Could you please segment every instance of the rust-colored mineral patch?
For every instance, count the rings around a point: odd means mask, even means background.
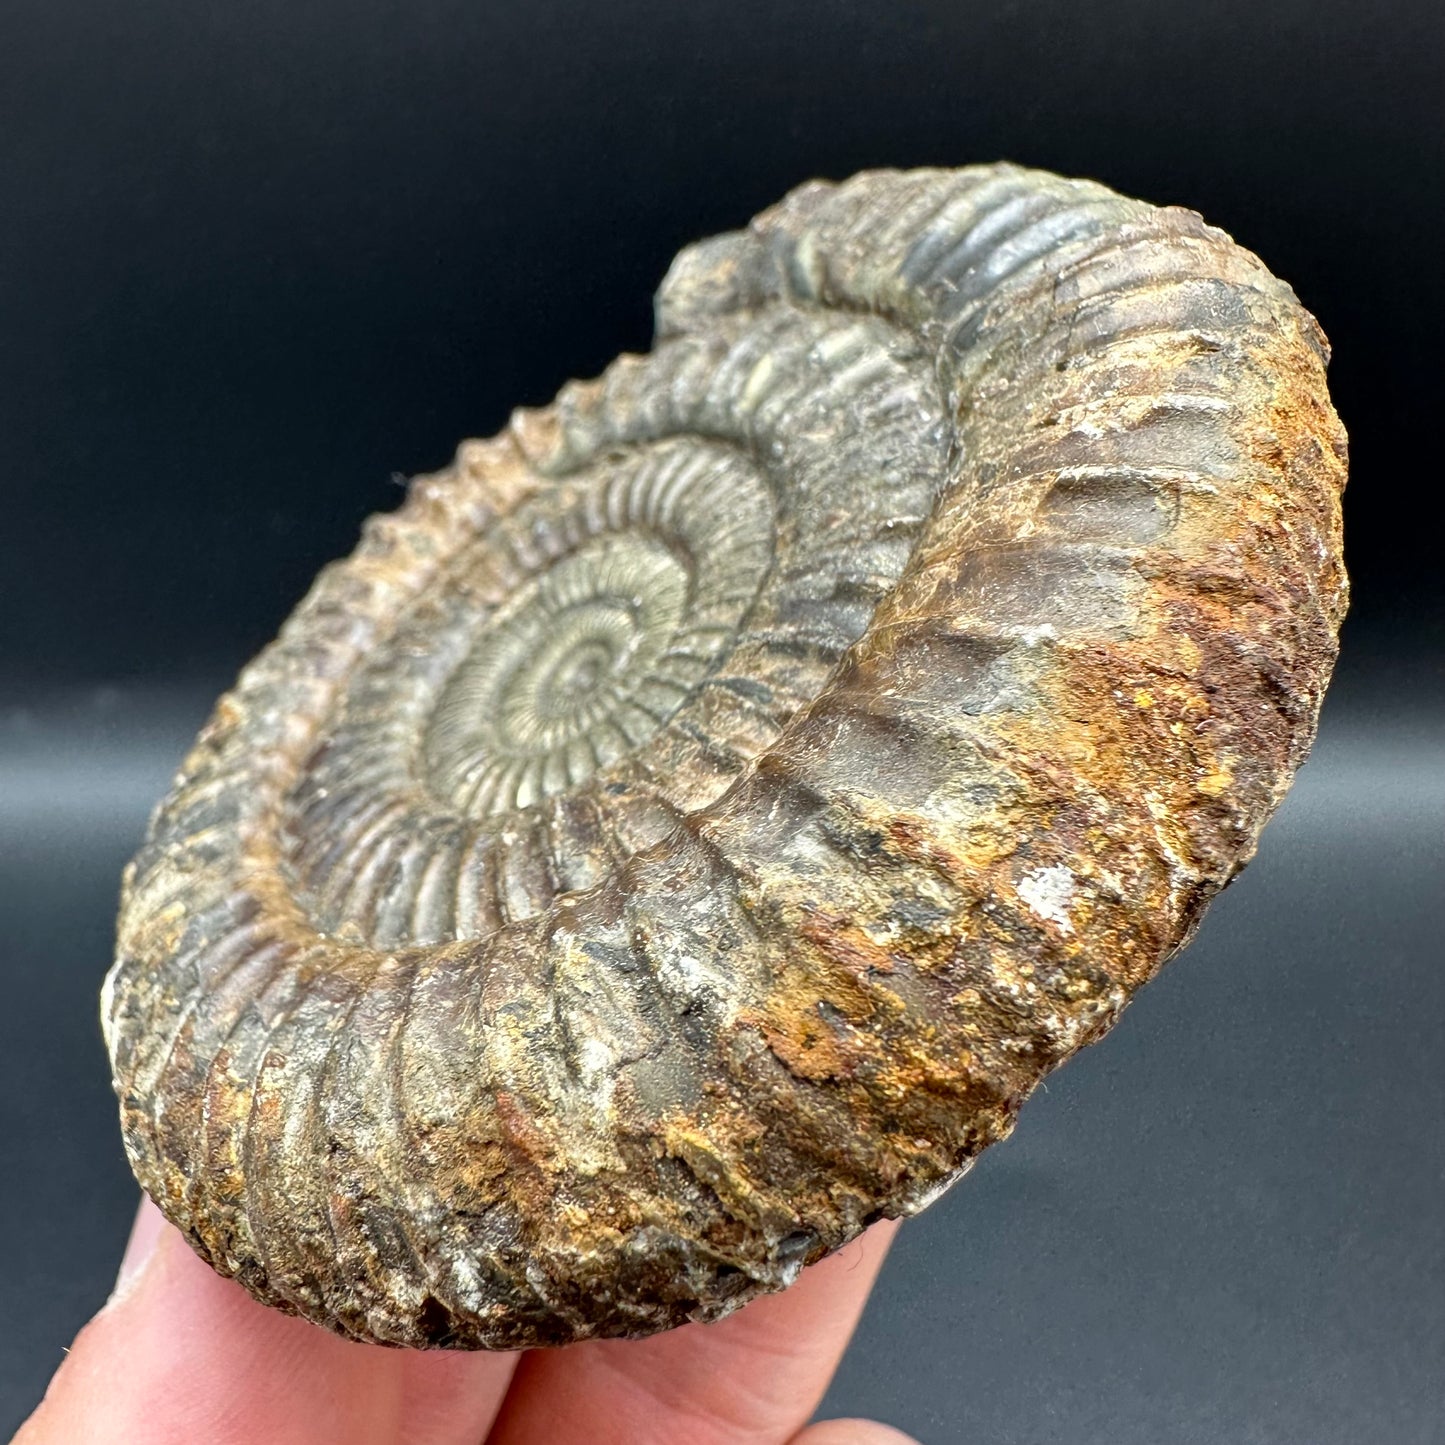
[[[1345,602],[1339,514],[1346,444],[1326,392],[1324,338],[1284,283],[1199,217],[1044,173],[996,167],[876,173],[802,187],[748,227],[684,250],[657,294],[657,344],[460,452],[331,568],[215,709],[129,869],[103,1015],[127,1149],[138,1179],[206,1260],[264,1301],[354,1337],[403,1345],[502,1348],[650,1332],[727,1313],[884,1217],[916,1212],[1010,1128],[1021,1102],[1052,1067],[1105,1031],[1244,861],[1310,744]]]

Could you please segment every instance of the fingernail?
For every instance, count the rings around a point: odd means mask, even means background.
[[[134,1285],[154,1253],[165,1228],[165,1219],[149,1198],[143,1198],[132,1226],[115,1285],[108,1303],[114,1304],[124,1297]]]

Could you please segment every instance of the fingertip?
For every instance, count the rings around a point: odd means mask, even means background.
[[[861,1419],[838,1419],[811,1425],[794,1437],[790,1445],[921,1445],[916,1439],[882,1423]]]
[[[398,1439],[430,1445],[476,1445],[487,1436],[500,1410],[520,1356],[516,1352],[420,1351],[396,1351],[402,1358],[402,1419],[405,1425]]]
[[[802,1279],[816,1282],[835,1276],[842,1282],[862,1271],[870,1278],[877,1272],[890,1249],[901,1221],[894,1219],[883,1219],[871,1225],[853,1240],[809,1268]]]
[[[871,1226],[858,1237],[804,1270],[791,1288],[755,1300],[734,1315],[706,1328],[719,1334],[746,1333],[756,1345],[772,1339],[785,1355],[796,1354],[801,1343],[809,1340],[822,1348],[824,1354],[841,1354],[891,1246],[900,1222],[886,1219]]]
[[[690,1325],[640,1340],[593,1340],[561,1350],[532,1352],[526,1358],[493,1437],[494,1445],[598,1440],[597,1419],[608,1419],[612,1432],[605,1437],[645,1445],[663,1441],[788,1440],[817,1407],[849,1339],[898,1224],[886,1220],[805,1271],[791,1288],[760,1298],[715,1323]],[[876,1438],[897,1445],[896,1431]]]

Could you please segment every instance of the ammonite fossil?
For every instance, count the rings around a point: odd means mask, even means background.
[[[511,1347],[653,1331],[726,1313],[883,1218],[919,1211],[1011,1126],[1023,1099],[1063,1059],[1104,1032],[1245,860],[1311,741],[1345,600],[1338,521],[1346,442],[1326,394],[1324,337],[1284,283],[1192,212],[1126,200],[1100,185],[1005,165],[864,175],[801,187],[749,226],[685,249],[660,287],[656,342],[417,481],[397,513],[372,521],[215,709],[129,869],[103,1015],[128,1151],[139,1180],[205,1259],[263,1300],[354,1337],[414,1346]]]

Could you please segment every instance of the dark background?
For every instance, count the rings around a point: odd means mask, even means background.
[[[1318,748],[1251,869],[1216,906],[1193,949],[1145,993],[1112,1036],[1056,1077],[972,1177],[905,1231],[828,1408],[884,1416],[932,1444],[1445,1441],[1445,1067],[1442,1063],[1445,792],[1445,577],[1434,510],[1441,465],[1428,446],[1441,405],[1445,27],[1437,0],[1194,0],[794,3],[369,0],[10,0],[0,5],[0,1235],[0,1434],[30,1409],[69,1338],[107,1293],[135,1197],[119,1144],[96,1017],[120,868],[213,696],[273,633],[321,563],[352,548],[362,516],[400,499],[394,475],[442,466],[457,443],[650,340],[650,292],[682,242],[736,225],[803,179],[867,167],[1019,159],[1202,211],[1289,279],[1335,343],[1332,389],[1353,441],[1346,535],[1356,597]]]

